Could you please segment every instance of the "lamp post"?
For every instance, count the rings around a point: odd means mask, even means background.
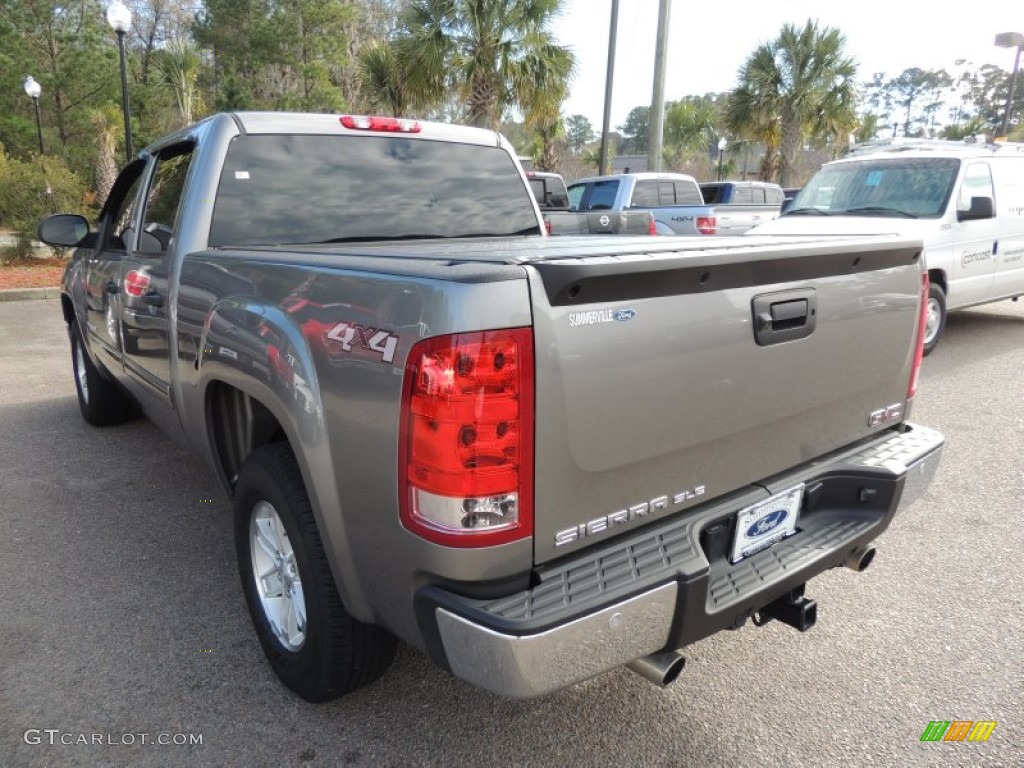
[[[131,27],[132,16],[131,12],[121,0],[115,0],[107,7],[106,16],[107,22],[116,34],[118,39],[122,93],[122,109],[124,118],[126,157],[129,163],[134,155],[130,123],[130,116],[126,67],[126,59],[124,37]]]
[[[719,139],[717,144],[718,152],[718,167],[717,180],[722,182],[723,176],[723,163],[724,153],[728,143],[726,138],[723,137]]]
[[[39,106],[39,100],[41,93],[41,85],[31,76],[27,76],[24,82],[24,89],[26,94],[32,99],[34,106],[38,142],[40,155],[44,154],[43,140],[41,130],[41,124]]]
[[[1016,47],[1015,59],[1010,86],[999,136],[1005,139],[1008,131],[1009,115],[1015,93],[1022,47],[1024,47],[1024,34],[1012,32],[998,34],[995,39],[995,45],[1006,48]]]

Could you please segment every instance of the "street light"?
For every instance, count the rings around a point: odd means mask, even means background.
[[[725,150],[728,142],[726,138],[723,137],[719,139],[717,146],[718,150],[718,176],[717,174],[718,181],[722,181],[723,175],[723,159]]]
[[[32,99],[34,106],[38,142],[40,155],[44,154],[43,137],[42,139],[39,105],[39,100],[41,93],[41,85],[31,76],[27,76],[24,82],[24,92]]]
[[[124,39],[125,35],[130,29],[132,18],[131,12],[121,0],[115,0],[107,7],[106,18],[110,26],[117,35],[120,55],[120,70],[122,90],[122,109],[124,118],[126,153],[127,160],[130,162],[133,156],[133,148],[130,121],[126,67],[126,59]]]
[[[1015,93],[1022,47],[1024,47],[1024,34],[1012,32],[998,34],[995,39],[995,45],[1006,48],[1016,47],[1016,52],[1009,93],[1007,98],[1000,135],[1004,140],[1007,135],[1010,111]]]

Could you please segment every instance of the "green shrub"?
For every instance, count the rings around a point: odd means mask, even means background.
[[[10,230],[16,238],[16,244],[0,256],[1,261],[12,261],[30,256],[39,220],[52,213],[61,212],[88,214],[85,182],[69,169],[62,158],[46,155],[23,161],[12,158],[5,153],[0,153],[0,228]]]

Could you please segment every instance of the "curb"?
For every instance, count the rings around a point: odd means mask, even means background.
[[[59,286],[52,287],[4,289],[0,291],[0,302],[9,301],[46,299],[47,300],[58,299],[61,294],[61,290]]]

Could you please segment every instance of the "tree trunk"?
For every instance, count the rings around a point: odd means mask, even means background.
[[[499,126],[499,117],[497,113],[498,90],[496,83],[483,72],[478,71],[472,76],[469,109],[469,121],[471,125],[497,130]]]
[[[802,128],[792,105],[787,104],[783,106],[781,118],[781,146],[780,185],[784,187],[791,187],[795,185],[797,158],[802,141]]]

